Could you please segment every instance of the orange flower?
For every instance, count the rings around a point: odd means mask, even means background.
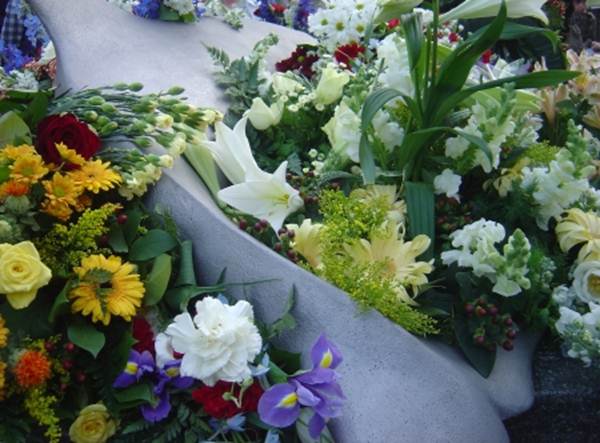
[[[68,219],[72,213],[71,207],[77,206],[77,200],[81,194],[82,190],[81,186],[68,177],[56,172],[51,179],[43,182],[46,193],[46,199],[42,205],[43,211],[51,215],[64,221]]]
[[[14,369],[15,376],[20,387],[27,389],[39,386],[46,382],[51,377],[51,364],[46,355],[38,351],[32,350],[28,350],[21,355]]]
[[[29,194],[29,188],[28,184],[11,180],[0,185],[0,200],[4,199],[9,196],[18,197]]]

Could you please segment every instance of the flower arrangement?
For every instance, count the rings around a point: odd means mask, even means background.
[[[164,440],[298,441],[299,435],[333,442],[325,423],[340,415],[344,398],[336,369],[341,361],[340,351],[322,334],[311,351],[312,369],[302,371],[300,355],[276,348],[272,340],[296,324],[290,312],[293,307],[293,292],[280,319],[269,325],[255,319],[251,303],[225,297],[229,285],[221,280],[209,288],[197,285],[190,241],[181,239],[175,222],[164,209],[147,210],[140,199],[187,147],[204,142],[206,128],[221,118],[218,112],[189,105],[180,97],[181,87],[154,94],[140,94],[141,84],[117,84],[112,87],[84,90],[56,97],[46,90],[34,92],[10,91],[2,104],[11,110],[0,118],[0,415],[0,440],[99,443],[107,441]],[[161,156],[144,151],[153,142],[167,151]],[[295,390],[280,398],[281,387],[293,386]],[[119,146],[118,141],[127,141],[130,147]]]
[[[592,238],[599,197],[596,187],[598,144],[593,123],[593,60],[571,54],[571,71],[550,70],[521,61],[509,62],[488,50],[502,36],[544,32],[543,28],[523,27],[508,20],[526,15],[546,22],[541,1],[500,2],[495,6],[473,0],[441,15],[436,0],[430,10],[415,9],[421,2],[380,2],[356,7],[356,2],[334,2],[308,16],[308,25],[319,44],[301,46],[269,74],[262,55],[275,37],[266,38],[250,56],[233,61],[217,48],[210,51],[220,69],[217,80],[233,103],[223,122],[216,125],[215,140],[195,147],[187,153],[210,155],[231,184],[211,188],[223,209],[240,228],[283,256],[346,291],[362,308],[374,308],[416,335],[440,335],[460,348],[483,377],[491,373],[498,347],[511,351],[520,330],[541,330],[555,324],[571,356],[595,359],[595,253]],[[465,35],[457,19],[494,16],[490,25],[471,35]],[[587,261],[573,258],[580,247]],[[206,182],[206,171],[198,171]]]

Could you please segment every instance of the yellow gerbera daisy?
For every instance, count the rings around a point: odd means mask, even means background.
[[[141,305],[145,290],[134,265],[130,263],[122,263],[121,258],[116,256],[111,256],[107,258],[102,255],[92,255],[83,259],[80,266],[74,269],[80,280],[78,285],[70,291],[69,297],[73,301],[71,309],[73,313],[80,312],[84,315],[92,315],[92,322],[101,321],[105,326],[110,323],[111,315],[119,316],[130,322],[136,311]]]
[[[69,163],[73,165],[81,166],[86,163],[86,159],[77,153],[76,151],[69,148],[63,143],[56,143],[55,146],[60,156],[64,161],[65,163]]]
[[[78,182],[83,188],[96,194],[97,194],[101,191],[108,191],[123,181],[120,175],[110,168],[110,163],[99,160],[95,160],[93,161],[89,161],[82,165],[80,169],[72,172],[70,174],[74,181]]]
[[[79,184],[68,177],[57,172],[53,175],[51,180],[47,180],[43,182],[46,193],[46,199],[42,205],[42,210],[50,215],[63,220],[67,220],[70,216],[72,212],[71,207],[77,206],[78,199],[82,192],[82,188]]]
[[[33,154],[37,154],[34,147],[26,144],[17,146],[8,145],[0,150],[0,159],[4,159],[8,160],[13,161],[19,158]]]
[[[45,165],[41,156],[34,154],[29,154],[18,158],[14,162],[10,167],[10,177],[13,181],[28,184],[32,184],[37,182],[49,172],[48,168]]]
[[[566,216],[556,225],[556,232],[562,252],[567,252],[577,245],[584,243],[578,255],[578,262],[594,260],[600,260],[600,217],[592,212],[585,212],[577,208],[573,208],[568,211]]]

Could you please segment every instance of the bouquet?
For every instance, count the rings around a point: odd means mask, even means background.
[[[212,286],[199,286],[195,274],[191,241],[180,238],[176,223],[165,209],[147,210],[140,199],[189,144],[200,143],[206,128],[221,116],[215,111],[193,107],[179,97],[183,90],[175,87],[166,92],[140,95],[142,85],[134,83],[81,91],[55,98],[49,90],[29,93],[10,91],[2,104],[9,110],[0,120],[0,415],[0,440],[19,442],[70,440],[74,442],[136,441],[334,441],[326,427],[329,420],[340,415],[344,398],[336,369],[343,355],[325,335],[317,336],[310,352],[311,368],[303,370],[300,355],[277,348],[272,340],[296,324],[290,312],[293,307],[293,292],[280,319],[267,325],[254,318],[252,304],[225,296],[230,285],[221,280]],[[154,142],[168,150],[160,155],[141,150]]]
[[[520,330],[540,330],[552,325],[565,339],[570,356],[593,356],[596,302],[592,300],[595,274],[594,221],[599,208],[595,166],[598,150],[594,120],[593,77],[572,64],[574,71],[549,70],[525,61],[507,61],[488,49],[499,39],[538,33],[558,42],[542,28],[520,25],[507,19],[527,15],[546,22],[540,1],[485,3],[470,0],[441,15],[437,0],[431,10],[419,10],[417,2],[369,2],[332,2],[308,17],[309,30],[318,38],[318,45],[302,45],[271,74],[264,61],[265,49],[275,38],[264,39],[250,56],[235,61],[214,47],[210,52],[220,69],[217,80],[233,103],[223,122],[215,124],[215,140],[190,149],[187,155],[209,154],[231,184],[221,187],[211,183],[217,201],[239,227],[281,255],[346,291],[363,308],[374,308],[415,335],[438,335],[459,347],[482,376],[490,375],[498,347],[511,351]],[[493,16],[491,24],[467,36],[457,20]],[[208,185],[206,167],[199,172]]]

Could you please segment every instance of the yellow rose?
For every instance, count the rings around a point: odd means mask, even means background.
[[[251,108],[247,111],[247,115],[250,121],[255,128],[260,131],[263,131],[272,126],[276,126],[281,120],[283,113],[283,104],[279,101],[274,103],[269,107],[259,96],[253,99]]]
[[[0,244],[0,294],[5,294],[11,306],[15,309],[23,309],[30,305],[36,296],[38,289],[48,284],[52,276],[50,269],[41,261],[38,251],[30,241],[25,241],[15,245],[7,244]]]
[[[80,411],[78,418],[74,421],[69,430],[69,436],[71,440],[76,443],[103,443],[116,433],[116,424],[115,420],[111,419],[106,407],[100,403],[89,405]]]

